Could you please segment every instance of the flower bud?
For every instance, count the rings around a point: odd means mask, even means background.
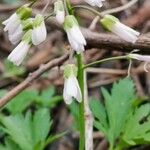
[[[8,31],[8,36],[11,43],[15,45],[16,44],[20,41],[23,35],[23,24],[22,26],[23,20],[24,20],[31,16],[32,10],[32,9],[26,6],[23,6],[20,8],[6,20],[2,23],[5,25],[4,31]]]
[[[54,11],[56,15],[56,19],[59,24],[63,24],[65,19],[65,12],[63,4],[64,3],[60,0],[59,0],[55,2],[54,5]]]
[[[84,51],[85,50],[84,47],[86,44],[85,38],[84,38],[83,34],[82,34],[77,21],[75,17],[73,15],[70,15],[66,16],[64,24],[64,28],[67,34],[69,42],[73,50],[75,50],[78,54]]]
[[[127,55],[130,57],[128,58],[135,59],[141,61],[142,61],[150,63],[150,55],[143,55],[131,53],[132,54]]]
[[[73,98],[77,100],[79,102],[83,101],[82,100],[82,96],[80,88],[78,82],[77,77],[76,79],[77,73],[77,67],[73,64],[69,64],[65,66],[64,72],[64,76],[65,80],[64,84],[63,97],[66,104],[71,104],[73,99]]]
[[[115,17],[111,15],[105,15],[103,19],[101,19],[101,22],[103,26],[107,29],[120,37],[126,41],[129,42],[135,43],[138,38],[138,37],[140,34],[140,33],[123,24]]]
[[[38,45],[42,43],[44,40],[45,42],[45,40],[47,36],[47,32],[44,20],[44,17],[42,15],[38,14],[35,18],[33,22],[32,38],[32,42],[34,45]]]
[[[14,64],[18,66],[20,65],[26,56],[28,52],[29,48],[30,48],[32,43],[31,42],[31,33],[32,31],[30,30],[26,32],[22,39],[22,40],[18,45],[10,54],[8,57],[8,60],[12,62]]]

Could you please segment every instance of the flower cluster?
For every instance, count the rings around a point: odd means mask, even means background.
[[[33,18],[31,18],[32,10],[29,5],[25,5],[20,8],[6,20],[3,23],[4,27],[4,31],[8,32],[8,36],[11,43],[15,45],[18,44],[14,50],[9,54],[8,58],[11,62],[18,66],[20,65],[27,54],[29,49],[33,45],[39,45],[45,40],[47,36],[47,32],[43,15],[38,14]],[[82,53],[85,49],[86,41],[81,31],[77,20],[74,15],[67,14],[68,10],[65,10],[67,6],[64,7],[64,4],[62,0],[56,0],[54,3],[54,12],[56,21],[62,26],[66,33],[71,47],[73,51],[74,51],[78,54]],[[64,92],[63,96],[66,103],[69,104],[72,102],[72,98],[75,98],[80,103],[82,99],[81,91],[78,83],[77,76],[77,67],[73,64],[69,64],[65,66],[64,75],[65,81],[64,88]],[[140,33],[130,28],[123,24],[115,17],[111,15],[105,15],[100,21],[103,26],[110,31],[114,33],[123,39],[129,42],[135,43]],[[89,5],[93,6],[102,7],[104,0],[85,0]],[[149,56],[143,56],[136,54],[131,54],[128,56],[132,59],[136,59],[149,62]]]
[[[44,17],[43,16],[39,14],[34,18],[30,18],[32,14],[32,9],[27,6],[29,5],[25,5],[20,8],[12,15],[6,20],[3,23],[3,25],[5,25],[4,31],[8,31],[8,36],[11,43],[15,45],[18,44],[14,50],[12,51],[8,57],[8,61],[9,60],[13,63],[18,66],[21,64],[27,53],[29,49],[32,45],[38,45],[40,44],[46,39],[47,33],[44,21]]]

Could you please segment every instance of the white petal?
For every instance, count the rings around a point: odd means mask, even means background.
[[[64,11],[60,11],[58,10],[56,14],[56,19],[59,24],[63,24],[65,19],[65,12]]]
[[[70,105],[72,103],[72,99],[73,100],[71,95],[68,95],[67,90],[66,92],[68,79],[66,79],[64,83],[63,97],[66,104]]]
[[[129,27],[126,26],[121,24],[122,23],[116,23],[112,28],[112,32],[114,33],[126,41],[129,42],[135,43],[138,38],[138,34],[139,36],[138,32],[134,31],[134,30],[129,28]]]
[[[68,39],[71,46],[73,50],[74,50],[78,53],[80,53],[84,51],[85,49],[84,50],[84,45],[86,45],[86,43],[85,39],[82,34],[79,28],[77,27],[73,27],[73,28],[68,30],[67,33]]]
[[[15,13],[13,14],[6,20],[2,22],[3,25],[7,25],[10,21],[11,22],[17,18],[17,14]]]
[[[75,97],[78,102],[81,102],[82,100],[82,96],[81,92],[77,79],[75,77],[74,81],[76,85],[77,91],[77,93],[76,97]]]
[[[13,34],[19,26],[21,23],[20,19],[19,18],[16,13],[12,15],[13,16],[8,19],[10,20],[5,22],[6,23],[7,22],[6,27],[5,25],[4,31],[8,31],[9,34]]]
[[[129,54],[130,57],[134,59],[136,59],[141,61],[150,62],[150,55],[145,55],[133,54]]]
[[[70,29],[70,33],[73,39],[77,42],[81,44],[86,45],[86,41],[82,33],[81,32],[81,31],[78,26],[74,26],[74,27]]]
[[[32,31],[32,41],[34,45],[38,45],[42,43],[44,40],[45,42],[46,36],[47,38],[47,33],[45,24],[43,21],[42,24],[38,27],[34,28]]]
[[[75,81],[76,78],[74,77],[69,77],[68,79],[66,88],[67,94],[75,98],[76,98],[77,94],[77,89]]]
[[[89,5],[94,6],[102,7],[103,6],[102,1],[106,1],[104,0],[85,0]]]
[[[22,38],[23,34],[22,25],[20,25],[16,30],[14,34],[9,34],[9,39],[12,44],[14,44],[14,45],[19,43]]]
[[[25,58],[30,47],[30,45],[29,44],[25,42],[21,42],[10,54],[8,57],[8,60],[15,64],[15,65],[19,66],[22,62],[24,58]]]
[[[72,37],[71,33],[69,32],[67,32],[68,39],[71,46],[73,50],[77,51],[78,45],[78,44]]]
[[[133,35],[139,36],[140,34],[140,33],[129,27],[119,22],[118,21],[119,26],[123,29],[131,33],[131,34],[135,34]]]
[[[65,80],[64,87],[64,89],[63,96],[66,103],[67,104],[71,104],[72,100],[72,98],[74,98],[79,102],[83,101],[82,100],[81,91],[77,80],[76,77],[69,77],[69,78]]]

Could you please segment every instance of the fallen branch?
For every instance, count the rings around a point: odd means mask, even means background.
[[[2,98],[0,100],[0,108],[1,108],[8,103],[11,99],[17,95],[30,85],[32,82],[33,81],[39,77],[45,72],[50,69],[56,66],[59,66],[65,62],[63,61],[66,61],[68,59],[69,55],[67,54],[65,55],[64,55],[59,58],[57,58],[51,61],[44,65],[41,65],[39,69],[32,73],[30,73],[28,77],[22,82],[14,88],[9,92]]]
[[[141,50],[141,53],[150,54],[150,36],[146,35],[141,35],[137,41],[137,42],[133,44],[134,43],[127,42],[123,40],[117,36],[116,36],[112,34],[99,33],[93,32],[87,29],[83,28],[82,31],[87,41],[87,48],[100,48],[100,49],[104,48],[110,50],[118,50],[124,52],[129,52],[133,50],[133,49],[137,49]]]

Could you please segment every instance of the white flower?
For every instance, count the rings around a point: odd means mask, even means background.
[[[148,72],[147,68],[147,64],[150,63],[150,56],[149,55],[145,55],[135,54],[132,53],[128,55],[129,58],[134,59],[141,61],[144,61],[145,62],[144,66],[144,70],[147,72]]]
[[[56,14],[56,19],[59,24],[63,24],[65,19],[65,11],[60,11],[58,10]]]
[[[4,24],[5,26],[4,31],[8,31],[9,34],[14,34],[14,33],[21,23],[21,21],[18,15],[16,14],[18,13],[15,13],[11,15],[10,18],[9,18],[1,24]]]
[[[38,14],[33,22],[32,38],[32,42],[34,45],[38,45],[42,43],[44,40],[45,42],[45,40],[47,36],[47,32],[43,16],[39,14],[39,16]]]
[[[18,41],[20,41],[22,37],[24,32],[23,31],[21,23],[19,26],[13,34],[10,33],[8,36],[11,43],[15,45],[16,44],[20,42]]]
[[[131,53],[130,55],[129,53],[129,57],[133,59],[140,60],[138,61],[143,61],[149,63],[150,63],[150,55],[145,55],[135,54]]]
[[[14,64],[18,66],[20,65],[26,56],[30,47],[31,47],[31,34],[32,30],[30,30],[26,32],[22,39],[22,40],[18,45],[10,54],[8,57],[8,60],[12,62]]]
[[[79,85],[77,80],[76,77],[70,77],[67,79],[65,79],[64,88],[63,94],[64,100],[66,103],[67,104],[71,104],[72,102],[72,98],[74,98],[79,102],[81,102],[82,98],[81,100],[81,93]]]
[[[64,85],[63,96],[64,100],[66,103],[67,104],[71,104],[73,99],[73,98],[77,100],[79,102],[83,101],[82,100],[82,96],[80,88],[78,82],[77,77],[76,79],[77,73],[77,67],[73,64],[69,64],[65,66],[64,71],[64,76],[65,80]]]
[[[102,2],[106,0],[85,0],[85,3],[86,1],[89,5],[94,6],[102,7],[103,5],[103,3]]]
[[[115,17],[111,15],[106,15],[101,21],[101,22],[104,26],[105,27],[109,30],[123,39],[128,42],[135,43],[137,41],[138,37],[140,34],[140,33],[127,26],[123,24]]]
[[[8,60],[12,62],[14,64],[18,66],[22,63],[23,59],[25,58],[30,47],[30,44],[29,44],[25,42],[20,42],[20,44],[12,51],[8,57]]]
[[[78,53],[80,53],[84,51],[85,50],[84,47],[86,44],[85,38],[84,38],[83,34],[82,34],[77,21],[74,16],[70,15],[66,17],[64,24],[64,28],[66,31],[69,42],[73,50],[74,50]]]
[[[26,6],[23,6],[20,8],[6,20],[1,24],[5,25],[4,30],[4,31],[8,31],[8,33],[9,39],[12,44],[17,44],[21,39],[23,35],[23,31],[22,20],[26,19],[30,16],[32,11],[31,8],[30,8]]]
[[[65,12],[63,4],[64,3],[60,0],[59,0],[55,2],[54,5],[54,11],[56,15],[56,19],[59,24],[63,24],[65,19]]]

